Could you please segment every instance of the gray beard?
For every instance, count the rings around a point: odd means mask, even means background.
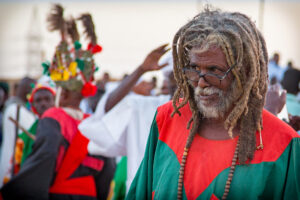
[[[204,118],[217,119],[223,119],[224,117],[232,107],[236,98],[234,96],[234,85],[232,82],[230,89],[226,92],[215,87],[208,87],[203,89],[198,86],[194,89],[194,98],[197,104],[197,106],[200,112],[203,116]],[[217,105],[211,106],[203,105],[200,99],[199,95],[201,94],[206,95],[214,94],[217,93],[219,97],[219,101]]]

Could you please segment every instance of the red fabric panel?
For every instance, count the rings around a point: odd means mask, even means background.
[[[155,191],[153,191],[152,194],[152,200],[154,199]]]
[[[197,135],[196,134],[188,154],[185,170],[184,183],[185,190],[187,195],[187,199],[192,199],[192,197],[199,196],[217,176],[220,173],[231,165],[231,161],[233,157],[238,137],[226,140],[210,140]],[[172,118],[170,116],[173,110],[172,104],[171,102],[158,108],[158,113],[156,119],[159,132],[159,140],[167,144],[175,153],[180,164],[189,132],[186,128],[188,122],[192,114],[188,105],[184,106],[180,111],[182,116],[176,115]],[[263,111],[263,127],[262,136],[264,147],[264,149],[256,151],[254,158],[251,163],[271,162],[277,160],[294,137],[299,137],[297,133],[290,127],[276,117],[266,111]],[[256,132],[257,146],[259,143],[259,134]],[[206,175],[202,175],[205,171]],[[220,156],[220,151],[223,154]]]
[[[69,178],[74,172],[78,167],[86,156],[87,154],[87,145],[89,140],[85,137],[78,131],[68,149],[62,164],[58,172],[54,183],[50,189],[50,193],[72,194],[77,195],[84,195],[96,197],[96,187],[93,176],[80,177],[78,178]]]
[[[62,108],[58,108],[54,107],[49,109],[43,114],[42,118],[47,118],[47,117],[55,119],[56,121],[60,123],[60,125],[62,134],[66,140],[70,143],[77,132],[77,128],[79,124],[82,121],[78,120],[77,120],[68,115]],[[84,115],[84,119],[90,116],[91,115],[85,114]],[[70,123],[61,123],[62,122],[72,122]]]
[[[64,146],[60,146],[59,149],[59,151],[56,162],[56,167],[55,171],[59,171],[58,170],[60,167],[64,157],[65,151],[65,150]]]
[[[96,188],[95,183],[93,177],[89,176],[84,176],[86,177],[74,178],[67,180],[65,180],[52,186],[49,191],[50,193],[59,194],[65,194],[82,195],[96,197]]]
[[[102,170],[104,165],[104,161],[102,160],[100,160],[96,158],[88,156],[86,156],[81,164],[87,167],[91,168],[95,170],[100,171]]]
[[[289,144],[292,139],[299,136],[296,131],[287,124],[266,110],[264,110],[263,113],[263,124],[262,137],[264,148],[263,150],[258,150],[255,154],[253,159],[251,163],[254,164],[264,162],[273,162],[277,160]],[[256,132],[256,137],[257,145],[258,147],[260,141],[258,132],[257,134]]]
[[[65,139],[70,143],[77,132],[77,127],[80,122],[80,121],[74,119],[70,116],[61,108],[50,108],[43,114],[42,118],[46,118],[47,117],[55,119],[56,121],[60,123],[61,130],[61,132]],[[75,122],[73,123],[61,123],[62,122]]]

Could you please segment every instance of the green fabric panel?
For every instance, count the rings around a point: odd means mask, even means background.
[[[300,171],[299,173],[300,167],[300,138],[294,138],[292,144],[289,145],[292,145],[291,149],[289,153],[289,160],[287,172],[287,176],[284,194],[284,199],[300,199]]]
[[[32,151],[32,145],[34,144],[34,140],[33,140],[23,132],[24,133],[22,133],[18,136],[23,140],[24,144],[23,152],[22,156],[21,165],[21,168],[23,164],[26,159]],[[36,120],[33,124],[28,131],[33,135],[36,135],[36,131],[38,123],[38,120]]]
[[[146,149],[144,158],[134,179],[132,183],[128,194],[126,199],[152,199],[152,192],[155,191],[154,199],[177,199],[177,186],[179,174],[180,165],[176,156],[172,149],[166,144],[158,139],[159,135],[157,125],[155,120],[154,120],[151,128]],[[183,199],[186,200],[185,190],[183,192]]]
[[[155,172],[153,178],[153,189],[155,193],[154,199],[177,199],[177,193],[178,181],[180,166],[176,155],[173,151],[168,145],[163,142],[159,140],[158,139],[157,151],[156,149],[155,155],[154,166]],[[185,195],[183,195],[184,199],[186,199]]]
[[[115,173],[113,182],[115,183],[114,189],[113,192],[113,200],[121,200],[125,199],[126,192],[126,188],[127,170],[127,157],[125,156],[121,158],[121,159],[117,166],[117,168]]]
[[[243,199],[247,200],[258,199],[300,199],[300,173],[298,172],[300,168],[300,138],[294,138],[276,162],[265,162],[257,164],[237,166],[234,175],[229,194],[227,199]],[[209,199],[213,193],[217,197],[221,200],[225,186],[229,171],[229,167],[220,173],[209,186],[197,199]]]

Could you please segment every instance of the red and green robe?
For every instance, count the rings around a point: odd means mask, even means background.
[[[296,132],[286,124],[265,110],[263,112],[263,123],[262,138],[264,146],[264,150],[257,150],[251,163],[243,165],[237,165],[227,199],[300,199],[300,139]],[[172,118],[170,116],[173,110],[171,102],[170,102],[158,108],[151,129],[144,158],[141,164],[126,199],[177,199],[177,188],[180,164],[185,144],[187,140],[189,131],[185,128],[191,116],[191,112],[188,105],[181,109],[181,116],[176,115]],[[189,151],[187,159],[184,177],[183,199],[221,199],[225,186],[238,138],[223,140],[210,140],[196,135]],[[259,144],[259,134],[256,132],[257,142],[257,147]]]

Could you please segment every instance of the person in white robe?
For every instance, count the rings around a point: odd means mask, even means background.
[[[148,55],[143,64],[139,67],[120,84],[118,88],[112,91],[107,91],[107,92],[98,103],[95,114],[83,121],[79,126],[80,131],[89,139],[88,150],[90,154],[101,155],[110,157],[127,156],[127,174],[126,189],[128,190],[131,183],[143,158],[150,127],[157,107],[167,102],[171,99],[171,95],[149,96],[145,96],[133,94],[127,95],[124,99],[123,97],[129,92],[128,88],[132,88],[142,74],[136,75],[138,71],[140,71],[142,67],[145,67],[145,61],[151,57],[151,63],[149,65],[148,70],[144,70],[144,72],[155,69],[159,69],[168,65],[166,68],[172,69],[172,63],[161,61],[162,65],[158,63],[160,56],[166,52],[161,50],[159,55],[155,57],[152,55],[155,50]],[[114,92],[118,94],[123,91],[126,87],[127,92],[118,103],[113,106],[107,106],[112,104],[110,98]],[[111,109],[107,109],[107,107],[111,107]],[[165,59],[169,61],[171,59]]]

